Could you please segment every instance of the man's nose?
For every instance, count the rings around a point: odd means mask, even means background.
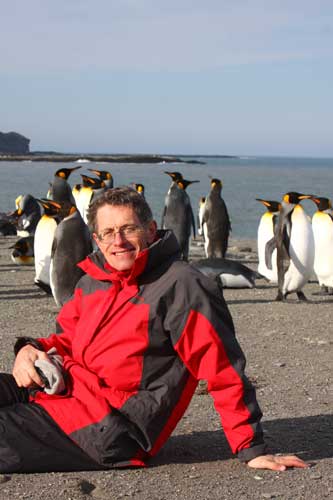
[[[124,241],[125,238],[122,231],[120,230],[119,230],[115,232],[114,237],[114,243],[116,243]]]

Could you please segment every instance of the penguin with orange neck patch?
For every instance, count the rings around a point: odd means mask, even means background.
[[[315,252],[314,237],[311,222],[300,203],[301,200],[310,199],[312,195],[307,195],[296,192],[289,192],[284,195],[282,200],[277,229],[275,236],[277,251],[278,287],[278,294],[275,300],[282,301],[286,300],[288,294],[296,292],[298,299],[303,301],[307,300],[302,289],[311,277],[313,270]]]

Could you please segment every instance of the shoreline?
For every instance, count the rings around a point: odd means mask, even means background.
[[[13,161],[32,162],[51,162],[60,163],[73,162],[84,163],[93,162],[116,163],[136,163],[140,164],[145,163],[151,164],[162,163],[174,163],[195,164],[203,165],[207,164],[203,160],[188,159],[184,159],[177,156],[169,155],[151,155],[147,154],[129,155],[90,154],[73,154],[51,153],[47,153],[13,154],[0,154],[0,161],[5,161],[9,162]]]

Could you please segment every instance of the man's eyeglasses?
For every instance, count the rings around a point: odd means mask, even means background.
[[[118,228],[106,228],[99,234],[97,236],[100,241],[107,244],[112,243],[115,239],[117,233],[119,233],[122,237],[129,238],[129,239],[135,237],[145,229],[140,226],[132,224],[127,224],[129,225],[124,225]]]

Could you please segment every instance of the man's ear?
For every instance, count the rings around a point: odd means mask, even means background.
[[[156,238],[157,228],[157,224],[155,220],[153,220],[149,223],[147,233],[147,240],[148,244],[150,244],[154,242]]]
[[[99,249],[100,247],[100,241],[96,233],[92,233],[92,236],[95,242],[98,247]]]

